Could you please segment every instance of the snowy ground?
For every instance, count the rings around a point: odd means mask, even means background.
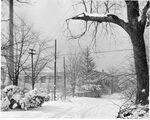
[[[103,118],[114,119],[117,114],[119,107],[116,105],[115,104],[121,105],[122,101],[119,96],[118,94],[114,94],[109,96],[108,95],[101,98],[96,98],[78,97],[72,98],[69,100],[65,102],[59,101],[50,101],[43,104],[43,106],[35,109],[31,109],[27,111],[14,110],[2,112],[0,112],[0,117],[3,118],[100,118],[105,119]]]

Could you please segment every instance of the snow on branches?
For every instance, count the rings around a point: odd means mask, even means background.
[[[4,111],[11,109],[18,108],[25,110],[29,109],[30,108],[35,108],[40,106],[45,102],[43,101],[48,101],[50,99],[49,95],[45,91],[41,89],[37,89],[31,90],[30,91],[25,93],[20,87],[12,85],[5,87],[1,92],[1,100],[2,98],[1,105],[1,110]]]
[[[87,22],[90,21],[96,22],[100,23],[105,22],[113,23],[120,26],[121,27],[126,31],[128,31],[128,24],[123,20],[117,16],[113,14],[110,13],[104,14],[90,13],[84,12],[80,14],[66,20],[67,21],[71,19],[76,20],[82,20]]]
[[[86,12],[82,13],[86,16],[93,17],[108,17],[106,16],[110,14],[109,13],[105,14],[93,13],[89,13]]]

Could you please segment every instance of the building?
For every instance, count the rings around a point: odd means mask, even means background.
[[[40,88],[45,89],[49,92],[53,92],[54,88],[54,73],[45,72],[41,72],[38,76],[35,81],[35,88]],[[31,90],[32,88],[32,81],[31,76],[30,76],[23,74],[22,75],[21,74],[18,82],[18,86],[19,86],[25,89]],[[64,81],[64,77],[62,72],[58,72],[56,76],[56,90],[59,92],[63,92],[63,88],[64,84],[63,86]]]

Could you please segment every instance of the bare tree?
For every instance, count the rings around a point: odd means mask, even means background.
[[[29,48],[34,46],[35,40],[37,39],[38,35],[33,34],[33,30],[32,32],[33,27],[32,25],[28,26],[23,19],[19,22],[21,23],[18,22],[18,24],[14,25],[14,31],[13,36],[14,42],[13,46],[14,52],[14,60],[12,61],[14,65],[14,78],[11,77],[11,74],[9,70],[9,65],[8,63],[10,60],[8,53],[8,52],[10,45],[8,41],[9,41],[8,35],[6,33],[2,33],[2,43],[1,50],[4,51],[2,55],[3,56],[6,58],[6,65],[8,69],[8,74],[11,79],[10,79],[14,85],[18,85],[18,81],[20,73],[29,66],[29,61],[28,63],[29,56],[28,52]]]
[[[76,91],[76,93],[79,92],[83,92],[87,91],[85,89],[93,90],[91,89],[93,88],[94,90],[94,86],[96,89],[97,85],[96,85],[92,82],[95,78],[96,80],[96,73],[97,73],[95,69],[96,67],[95,62],[94,64],[94,59],[92,58],[91,53],[89,47],[85,48],[84,50],[77,53],[76,52],[71,55],[68,58],[67,65],[66,69],[67,67],[67,73],[69,77],[71,87],[71,91],[73,96],[74,96]]]
[[[34,89],[35,84],[40,78],[39,76],[44,69],[49,66],[50,66],[54,59],[54,56],[53,51],[54,47],[49,44],[52,41],[50,40],[46,40],[48,39],[41,41],[43,40],[41,40],[37,42],[34,48],[35,50],[36,48],[36,53],[34,57],[33,70],[34,71],[33,74],[33,86],[32,86]],[[32,70],[31,71],[31,67],[32,69],[31,64],[29,65],[27,70],[24,70],[25,74],[31,78],[32,78],[31,73]]]
[[[9,59],[7,59],[7,65],[8,63],[7,67],[8,65],[9,76],[10,82],[13,78],[13,83],[14,85],[18,85],[17,80],[14,79],[16,79],[15,76],[16,78],[15,74],[17,73],[14,73],[15,69],[14,60],[14,0],[7,0],[9,1],[5,0],[0,0],[6,2],[7,5],[8,3],[9,7],[9,20],[8,18],[9,22],[9,45],[7,56]],[[26,1],[17,0],[17,2],[22,3],[30,3]],[[6,20],[1,20],[4,21],[8,21]]]
[[[147,1],[145,5],[141,11],[140,12],[139,6],[139,2],[138,0],[134,1],[129,0],[125,0],[125,2],[127,9],[127,22],[120,18],[116,15],[115,14],[111,14],[107,9],[106,14],[100,15],[101,14],[88,13],[86,4],[83,0],[83,3],[85,10],[86,11],[78,15],[67,20],[67,21],[71,19],[74,20],[80,20],[85,21],[86,25],[85,30],[79,37],[83,36],[87,30],[87,27],[88,23],[93,22],[98,24],[101,23],[105,22],[106,23],[112,23],[117,25],[124,29],[127,32],[130,37],[133,47],[134,57],[136,73],[137,81],[137,85],[136,104],[142,103],[143,105],[148,103],[149,89],[149,85],[148,66],[146,56],[146,51],[145,47],[144,34],[145,29],[147,20],[147,12],[150,6],[150,1]],[[94,30],[97,35],[97,28],[99,27],[95,27],[96,29]],[[105,2],[104,5],[107,6],[109,5]],[[113,4],[111,5],[115,6],[118,4]],[[143,94],[142,90],[146,90],[145,91]],[[98,6],[97,10],[99,8]]]
[[[119,80],[117,75],[118,73],[118,69],[114,68],[116,67],[112,67],[108,70],[108,74],[112,75],[109,77],[111,77],[111,81],[109,81],[111,86],[110,85],[111,89],[111,94],[115,93],[113,92],[118,92],[119,90],[118,82]]]
[[[79,54],[77,53],[73,53],[72,55],[68,56],[67,60],[66,61],[66,72],[68,76],[68,78],[70,82],[69,82],[71,86],[72,97],[73,96],[75,95],[75,92],[77,84],[79,84],[78,81],[79,83],[81,68],[81,59]]]
[[[10,68],[10,65],[8,65],[9,61],[11,61],[13,63],[14,67],[14,77],[11,77],[10,70],[8,70],[8,74],[10,77],[10,81],[12,81],[14,85],[18,85],[18,81],[20,73],[23,72],[28,75],[30,76],[31,70],[30,72],[31,66],[31,65],[29,53],[28,53],[30,48],[36,48],[37,52],[36,55],[36,59],[34,62],[35,78],[33,79],[37,79],[42,70],[52,61],[52,52],[49,51],[53,50],[53,46],[49,45],[50,40],[44,39],[46,40],[40,39],[40,35],[38,32],[34,32],[33,30],[33,26],[32,25],[28,25],[24,20],[24,19],[15,14],[16,16],[16,21],[14,21],[13,26],[13,45],[10,45],[9,42],[9,38],[7,33],[3,32],[2,31],[2,35],[3,41],[5,41],[7,42],[3,42],[2,47],[1,45],[1,50],[3,50],[3,53],[5,53],[1,55],[5,57],[7,62],[6,63],[7,67]],[[13,60],[10,60],[9,54],[8,49],[13,46],[13,56],[14,56]],[[19,4],[30,3],[30,1],[18,0],[17,0],[13,2],[17,2],[14,4]],[[6,5],[10,3],[9,2],[5,1]]]
[[[122,92],[124,98],[133,103],[135,103],[136,93],[137,88],[136,87],[136,83],[137,85],[135,70],[135,66],[133,62],[134,61],[129,61],[129,63],[130,64],[126,65],[127,66],[123,68],[123,71],[120,71],[119,75],[118,76],[119,81],[118,82],[118,86]]]

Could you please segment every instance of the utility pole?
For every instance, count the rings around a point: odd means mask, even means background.
[[[29,54],[31,54],[31,58],[32,70],[32,91],[34,88],[35,83],[34,76],[33,63],[33,55],[37,54],[33,52],[35,52],[35,50],[33,49],[28,49],[30,50]]]
[[[114,75],[112,75],[112,83],[111,90],[111,94],[113,94],[114,90],[114,84],[113,86],[114,80]]]
[[[63,58],[64,64],[64,99],[66,99],[66,69],[65,66],[66,68],[65,63],[65,57]]]
[[[14,79],[14,46],[13,31],[13,8],[14,4],[13,6],[14,1],[13,0],[9,0],[9,57],[8,64],[9,68],[8,66],[9,76],[9,80],[11,81],[12,80],[13,81],[13,85],[18,85],[18,81]]]
[[[57,41],[55,39],[55,53],[54,66],[54,102],[56,99],[56,61],[57,49]]]

